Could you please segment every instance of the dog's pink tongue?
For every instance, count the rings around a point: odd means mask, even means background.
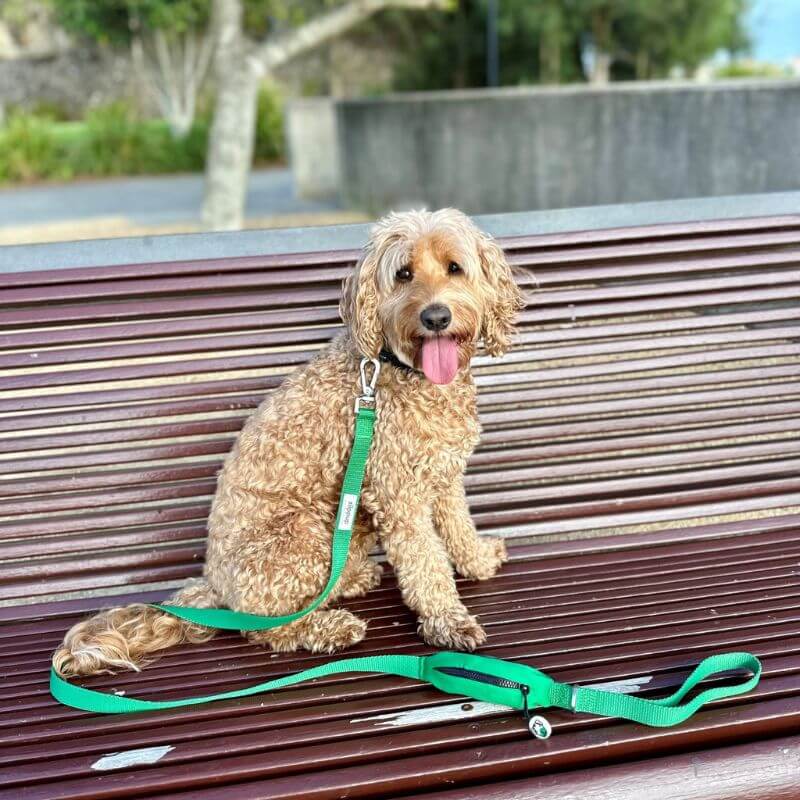
[[[447,336],[437,336],[424,339],[422,347],[422,369],[426,377],[435,384],[449,384],[455,376],[458,370],[458,350],[457,343],[454,338]]]

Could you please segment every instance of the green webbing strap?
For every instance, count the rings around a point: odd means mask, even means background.
[[[67,682],[51,670],[50,689],[54,698],[64,704],[78,709],[99,713],[121,713],[173,709],[216,701],[244,697],[276,690],[304,681],[349,671],[368,672],[372,671],[412,678],[419,678],[421,657],[384,655],[332,661],[298,673],[238,690],[172,701],[152,701],[94,691]]]
[[[449,694],[470,696],[475,699],[519,709],[554,707],[625,719],[651,726],[664,727],[679,724],[694,714],[704,703],[749,691],[757,685],[761,672],[760,661],[748,653],[730,653],[711,656],[700,663],[677,692],[667,698],[652,700],[601,690],[557,683],[545,673],[523,664],[477,655],[446,651],[441,651],[429,656],[382,655],[336,660],[298,673],[237,690],[204,696],[170,701],[152,701],[94,691],[69,683],[51,671],[50,690],[56,700],[74,708],[99,713],[122,713],[174,709],[221,700],[233,699],[273,691],[309,680],[347,672],[374,672],[422,680]],[[753,674],[740,684],[706,689],[684,705],[678,704],[699,682],[715,674],[733,670],[748,670]],[[464,677],[446,673],[447,669],[468,670],[470,675]],[[486,677],[500,677],[507,685],[500,686],[487,682]],[[521,687],[528,687],[524,696]]]
[[[358,508],[367,459],[374,431],[375,413],[374,408],[359,407],[356,415],[353,445],[343,480],[332,543],[331,569],[328,581],[321,593],[311,604],[301,610],[284,616],[270,617],[237,612],[226,609],[206,609],[167,605],[151,604],[152,606],[182,619],[209,627],[228,630],[264,630],[279,627],[301,618],[316,609],[328,596],[340,578],[347,559],[353,526]]]
[[[442,651],[429,656],[381,655],[337,660],[294,674],[238,690],[173,701],[152,701],[100,692],[71,684],[51,670],[49,691],[57,701],[74,708],[99,713],[120,713],[172,709],[268,692],[313,679],[346,672],[375,672],[426,681],[444,692],[524,710],[540,707],[554,707],[626,719],[652,726],[670,726],[685,721],[706,702],[746,692],[755,687],[760,678],[761,666],[757,658],[747,653],[731,653],[712,656],[701,662],[676,693],[667,698],[652,700],[590,688],[557,683],[544,673],[526,665],[473,654]],[[265,630],[289,623],[313,611],[324,601],[338,581],[347,559],[352,530],[358,508],[367,458],[373,434],[375,417],[374,408],[361,408],[361,402],[372,403],[372,395],[379,366],[377,362],[371,383],[357,403],[354,442],[343,482],[333,538],[330,576],[321,594],[305,609],[280,617],[265,617],[222,609],[204,609],[155,604],[155,608],[200,625],[231,630]],[[753,674],[738,685],[708,688],[683,706],[679,703],[699,682],[717,673],[746,669]],[[362,362],[362,386],[367,385]]]

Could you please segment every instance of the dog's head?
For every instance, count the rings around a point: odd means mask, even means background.
[[[490,355],[501,355],[509,348],[515,314],[522,305],[522,297],[502,250],[492,238],[480,231],[466,215],[454,209],[443,209],[435,212],[419,211],[389,214],[376,224],[362,256],[352,275],[345,280],[340,310],[361,353],[375,359],[382,347],[388,346],[401,361],[422,371],[433,383],[446,384],[453,380],[458,370],[469,363],[481,338]]]

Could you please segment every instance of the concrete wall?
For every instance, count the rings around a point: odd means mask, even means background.
[[[456,205],[473,214],[581,206],[611,203],[800,189],[800,80],[775,81],[735,81],[701,84],[667,82],[619,84],[600,89],[582,86],[536,89],[513,89],[407,94],[367,100],[344,100],[336,103],[340,191],[345,202],[373,212],[409,204]]]
[[[336,197],[339,193],[340,180],[337,129],[337,115],[333,100],[329,98],[315,98],[307,100],[297,100],[289,104],[286,116],[286,132],[295,189],[299,196],[308,199],[322,199]]]

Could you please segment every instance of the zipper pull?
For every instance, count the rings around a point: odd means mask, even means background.
[[[520,684],[519,686],[523,699],[523,715],[526,721],[530,721],[530,714],[528,702],[528,698],[530,690],[530,687],[524,684]]]

